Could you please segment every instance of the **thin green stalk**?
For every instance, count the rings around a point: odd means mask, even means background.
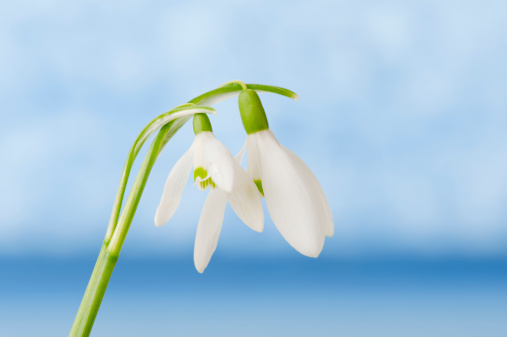
[[[145,186],[152,168],[159,154],[162,150],[164,145],[164,141],[173,123],[171,122],[160,129],[160,130],[156,138],[153,142],[143,162],[130,194],[126,202],[124,210],[121,215],[115,231],[107,248],[108,251],[112,254],[119,255],[124,241],[130,227]]]
[[[74,331],[79,331],[78,325],[82,324],[84,320],[79,320],[76,318],[86,316],[84,312],[86,307],[87,300],[90,296],[93,286],[95,279],[96,279],[100,264],[106,251],[106,244],[103,244],[98,257],[91,276],[86,289],[75,320],[71,329],[70,337],[72,336]]]
[[[95,319],[112,273],[115,265],[118,259],[117,255],[110,254],[106,249],[103,254],[99,255],[94,276],[90,280],[89,286],[90,290],[88,294],[84,297],[69,336],[89,336]]]

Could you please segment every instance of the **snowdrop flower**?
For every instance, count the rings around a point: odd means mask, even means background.
[[[194,116],[194,125],[195,139],[189,150],[180,158],[171,171],[166,181],[162,197],[155,216],[155,226],[160,226],[167,222],[174,214],[181,200],[182,194],[193,165],[195,186],[200,190],[211,189],[205,202],[198,225],[194,249],[194,265],[201,274],[207,266],[216,248],[224,218],[227,200],[239,218],[252,229],[259,232],[263,230],[264,219],[260,194],[253,181],[223,144],[217,140],[212,132],[211,124],[206,114],[201,113]]]
[[[255,182],[260,192],[264,195],[269,212],[278,230],[289,244],[302,254],[312,257],[318,257],[323,247],[325,236],[332,236],[335,232],[330,208],[321,186],[313,173],[299,157],[279,143],[273,133],[269,128],[265,112],[257,93],[253,90],[248,89],[241,92],[239,99],[239,106],[243,123],[247,134],[246,146],[247,150],[247,172]]]

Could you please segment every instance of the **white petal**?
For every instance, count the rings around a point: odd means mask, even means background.
[[[217,186],[227,192],[231,192],[234,187],[234,174],[235,170],[233,166],[237,165],[231,153],[221,142],[216,139],[214,135],[210,132],[211,137],[208,137],[205,143],[205,148],[208,164],[208,173]],[[203,134],[208,132],[202,132]]]
[[[247,146],[248,150],[247,157],[247,171],[253,180],[260,180],[260,166],[259,148],[258,139],[259,135],[263,131],[254,133],[247,136]]]
[[[240,151],[234,158],[236,162],[240,165],[241,165],[242,159],[243,161],[244,154],[247,148],[247,142],[245,142],[245,143]]]
[[[319,208],[318,214],[322,215],[321,216],[321,222],[323,226],[324,230],[326,236],[331,237],[334,235],[334,226],[333,222],[332,213],[329,204],[320,184],[315,176],[308,166],[304,162],[301,158],[300,158],[293,152],[282,145],[286,152],[290,155],[293,160],[299,167],[300,172],[302,172],[305,179],[308,179],[308,183],[314,190],[314,195],[318,195],[318,200],[317,205]]]
[[[211,190],[205,202],[201,216],[198,225],[194,249],[194,263],[198,272],[202,273],[207,266],[216,248],[218,241],[224,217],[224,214],[227,201],[225,192],[215,188]]]
[[[274,223],[284,238],[299,252],[310,257],[318,257],[323,247],[325,235],[316,201],[320,200],[314,189],[305,178],[305,172],[301,171],[298,165],[278,142],[270,129],[256,133],[259,147],[261,177],[266,203]]]
[[[161,200],[156,212],[155,219],[155,225],[160,226],[166,223],[174,214],[181,200],[182,194],[192,167],[193,160],[194,146],[192,145],[190,149],[177,161],[167,178]]]
[[[211,132],[202,132],[195,136],[193,144],[194,152],[194,167],[195,169],[200,168],[206,169],[207,171],[207,158],[206,153],[205,144],[208,139]]]
[[[235,168],[236,186],[232,193],[227,193],[227,199],[231,205],[231,206],[240,219],[252,229],[258,232],[262,232],[264,225],[264,216],[262,206],[261,196],[254,182],[250,177],[239,165]]]

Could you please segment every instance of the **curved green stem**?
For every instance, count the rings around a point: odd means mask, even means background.
[[[158,156],[171,137],[177,131],[171,128],[174,121],[162,127],[152,144],[144,160],[125,205],[125,209],[122,213],[117,225],[117,229],[115,231],[107,248],[107,251],[112,254],[118,256],[122,247],[124,241],[133,219],[150,173],[153,166]],[[182,125],[191,117],[184,117],[185,119],[181,125]]]

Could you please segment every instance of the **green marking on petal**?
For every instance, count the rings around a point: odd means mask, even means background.
[[[199,176],[202,180],[203,179],[207,177],[207,170],[201,167],[199,167],[194,170],[194,182]]]
[[[200,184],[201,189],[205,190],[208,186],[212,186],[210,187],[215,188],[216,186],[214,182],[213,182],[211,178],[209,178],[205,180],[200,182],[199,184]]]
[[[261,180],[254,180],[254,182],[262,196],[264,197],[264,194]]]
[[[209,186],[210,186],[215,189],[216,185],[213,180],[209,176],[206,180],[207,175],[208,177],[207,170],[201,167],[199,167],[194,170],[194,183],[198,177],[201,179],[206,179],[199,181],[199,183],[200,189],[204,190]]]

